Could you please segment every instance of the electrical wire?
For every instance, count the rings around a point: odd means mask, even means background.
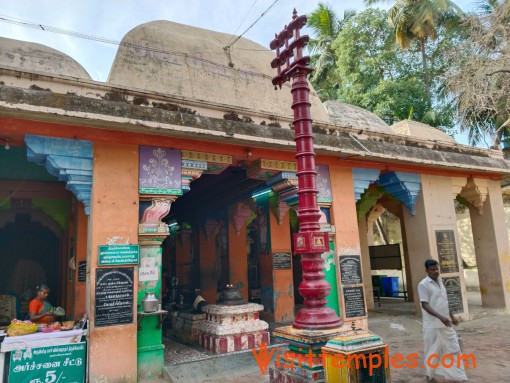
[[[233,35],[229,41],[229,45],[234,38],[234,37],[237,33],[242,24],[243,24],[253,8],[257,2],[259,0],[255,0],[252,5],[248,11],[246,15],[241,22],[233,34]]]
[[[224,50],[228,51],[236,42],[254,26],[263,17],[267,14],[267,12],[271,10],[280,0],[275,0],[256,20],[241,34],[231,43],[224,47]]]
[[[250,26],[249,26],[242,34],[241,34],[234,39],[236,40],[234,40],[224,47],[223,49],[227,57],[229,67],[233,68],[234,67],[234,63],[232,59],[231,49],[236,42],[246,33],[271,9],[281,0],[275,0]]]

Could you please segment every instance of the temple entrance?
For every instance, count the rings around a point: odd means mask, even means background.
[[[69,314],[74,310],[72,289],[74,272],[70,261],[73,256],[73,249],[74,234],[69,232],[73,222],[72,209],[72,194],[65,190],[65,185],[52,176],[42,167],[27,161],[25,147],[12,146],[9,150],[0,150],[0,162],[10,166],[2,166],[0,170],[0,264],[0,294],[3,298],[2,302],[12,302],[14,305],[2,305],[0,314],[2,323],[8,323],[15,318],[24,319],[28,313],[28,303],[35,297],[37,285],[46,284],[50,287],[49,302],[54,306],[64,307]]]
[[[220,292],[227,285],[239,285],[247,299],[254,300],[260,299],[260,271],[258,263],[258,250],[256,244],[261,237],[257,223],[257,206],[252,197],[253,192],[265,185],[264,181],[248,178],[244,168],[231,166],[218,175],[205,174],[191,183],[189,191],[172,203],[169,215],[163,220],[170,225],[170,238],[165,241],[163,248],[163,270],[166,270],[166,292],[167,302],[171,305],[184,306],[192,304],[197,289],[201,289],[201,293],[208,302],[213,303],[217,301]]]

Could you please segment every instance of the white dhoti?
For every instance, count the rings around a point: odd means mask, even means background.
[[[428,378],[440,377],[446,379],[457,381],[467,381],[467,377],[464,370],[464,361],[460,358],[460,348],[457,334],[453,327],[446,327],[442,328],[428,328],[424,329],[424,341],[425,359],[424,364]]]

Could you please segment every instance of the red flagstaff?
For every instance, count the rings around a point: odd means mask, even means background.
[[[291,91],[293,98],[292,108],[294,112],[294,121],[297,167],[299,208],[298,212],[299,232],[294,235],[294,251],[300,254],[303,272],[303,280],[299,286],[299,292],[304,298],[305,307],[299,310],[293,323],[293,328],[314,330],[335,328],[341,326],[342,322],[333,309],[326,307],[326,298],[330,292],[331,287],[325,279],[323,260],[320,254],[329,250],[328,234],[320,231],[319,219],[320,215],[317,200],[315,158],[309,96],[310,91],[307,80],[307,75],[314,70],[307,66],[310,60],[310,56],[303,56],[303,47],[307,44],[309,39],[308,35],[300,36],[300,30],[306,23],[306,16],[298,16],[294,8],[292,20],[270,43],[270,48],[276,51],[276,58],[271,62],[271,66],[277,69],[277,76],[273,78],[272,82],[281,88],[282,84],[292,78],[292,86]]]

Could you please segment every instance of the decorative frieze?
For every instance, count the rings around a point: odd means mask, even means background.
[[[451,177],[451,183],[453,198],[455,199],[461,193],[462,189],[466,186],[467,182],[467,178],[463,177]]]
[[[386,192],[401,201],[404,205],[408,207],[412,216],[415,214],[415,204],[421,188],[421,181],[420,174],[415,173],[395,172],[387,172],[380,175],[377,184],[385,189]]]
[[[86,216],[90,214],[90,203],[93,172],[93,147],[92,142],[83,140],[67,139],[30,135],[25,135],[25,143],[27,147],[27,160],[44,166],[50,174],[58,178],[58,180],[66,183],[66,188],[74,194],[77,199],[84,204]]]
[[[232,156],[228,155],[212,153],[200,152],[186,150],[182,150],[181,154],[183,162],[189,160],[195,162],[205,162],[207,166],[203,171],[204,173],[209,174],[218,174],[220,173],[229,166],[232,165],[233,161]]]
[[[291,207],[285,202],[281,200],[281,196],[278,194],[276,194],[270,198],[270,207],[274,214],[277,219],[278,225],[281,225],[283,219]]]
[[[173,198],[159,197],[154,197],[150,199],[150,205],[147,206],[143,212],[139,225],[139,234],[144,235],[163,235],[165,236],[169,234],[169,229],[167,224],[161,221],[169,213],[171,205],[174,200]],[[146,204],[140,203],[141,207]]]
[[[378,179],[381,170],[375,169],[371,169],[353,168],[352,171],[355,198],[356,202],[361,198],[361,196],[370,185]]]
[[[274,160],[262,159],[258,159],[251,164],[248,168],[247,172],[247,176],[250,178],[262,180],[268,180],[276,176],[281,172],[297,172],[297,162],[291,162]]]
[[[235,209],[234,216],[234,224],[237,236],[239,235],[242,227],[245,226],[250,218],[254,219],[256,215],[255,214],[246,203],[242,202],[238,202]]]
[[[477,209],[480,215],[483,214],[483,206],[488,194],[488,179],[469,178],[465,187],[461,190],[460,196],[467,200],[471,205]]]
[[[182,172],[181,155],[180,150],[176,149],[145,146],[140,146],[139,151],[139,194],[162,195],[182,195]]]

